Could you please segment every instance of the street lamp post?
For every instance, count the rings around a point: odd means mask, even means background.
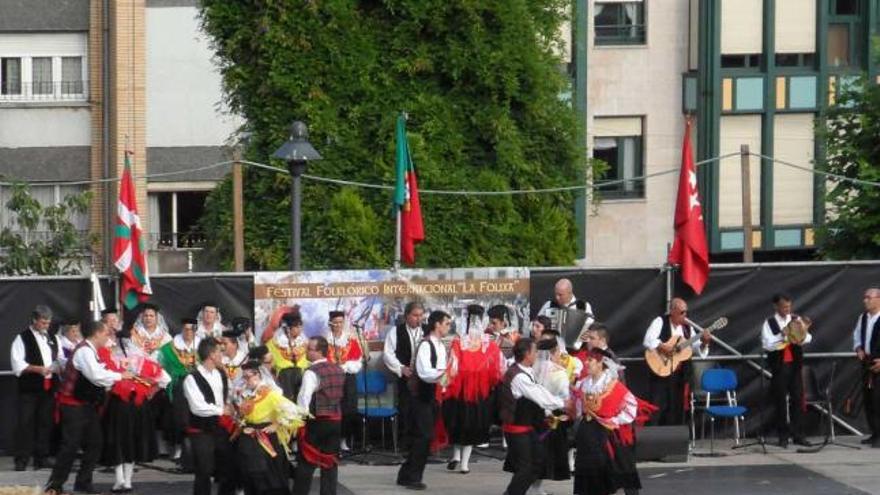
[[[302,195],[301,178],[305,171],[309,161],[320,160],[322,157],[308,141],[308,128],[302,121],[295,121],[291,126],[289,139],[271,157],[283,160],[287,163],[292,178],[291,193],[291,216],[292,238],[290,258],[292,271],[297,271],[301,270],[301,203]]]

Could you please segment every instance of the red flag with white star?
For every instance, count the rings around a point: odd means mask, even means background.
[[[691,287],[696,294],[700,294],[708,280],[709,272],[709,251],[703,221],[702,211],[697,184],[696,168],[691,143],[691,121],[687,122],[682,151],[682,162],[676,206],[674,224],[675,236],[673,246],[668,258],[669,263],[679,265],[683,281]]]

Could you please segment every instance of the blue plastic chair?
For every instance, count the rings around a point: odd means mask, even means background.
[[[363,423],[362,436],[362,446],[366,447],[366,436],[368,419],[380,419],[382,423],[382,444],[385,445],[385,431],[384,427],[386,419],[391,422],[393,451],[397,453],[397,425],[396,421],[398,412],[396,407],[381,406],[380,398],[387,390],[387,380],[385,374],[379,371],[362,371],[356,376],[357,394],[365,399],[359,400],[358,411],[362,418]],[[375,398],[376,405],[370,405],[370,398]]]
[[[733,370],[722,368],[704,370],[701,379],[701,387],[707,395],[707,404],[708,404],[712,393],[725,393],[727,400],[727,405],[707,405],[705,413],[710,417],[711,427],[710,455],[714,455],[715,423],[716,418],[726,418],[735,420],[737,432],[735,440],[739,444],[738,422],[748,411],[747,407],[737,405],[736,390],[738,383],[737,377]]]

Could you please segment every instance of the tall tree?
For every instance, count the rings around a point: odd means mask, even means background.
[[[231,109],[244,117],[252,136],[246,156],[263,162],[285,139],[291,120],[304,120],[310,127],[310,140],[325,158],[308,166],[311,174],[391,185],[394,181],[394,122],[399,111],[407,111],[410,142],[422,189],[491,190],[542,188],[571,184],[581,175],[576,151],[574,111],[561,97],[571,86],[559,58],[559,34],[569,0],[328,0],[299,2],[276,0],[202,0],[202,26],[212,38]],[[426,240],[419,248],[419,266],[527,265],[569,264],[575,257],[576,242],[571,193],[490,197],[422,195]],[[340,268],[391,265],[395,229],[391,211],[391,192],[359,189],[355,192],[306,180],[303,208],[303,266]],[[249,267],[268,269],[287,267],[289,231],[289,179],[284,175],[249,169],[245,174],[246,246]],[[212,254],[230,260],[231,220],[228,182],[211,194],[202,226],[215,233]],[[360,239],[339,246],[340,239]]]
[[[826,141],[827,158],[822,165],[824,170],[848,178],[880,183],[880,86],[864,80],[844,87],[839,93],[836,106],[830,109],[819,135]],[[821,254],[830,259],[880,259],[880,187],[850,181],[831,178],[826,183],[826,203],[828,210],[826,222],[819,230],[818,240]]]

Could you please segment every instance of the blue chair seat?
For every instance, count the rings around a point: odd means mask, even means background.
[[[395,416],[397,413],[397,409],[394,407],[375,407],[371,406],[366,408],[360,406],[358,409],[359,414],[372,418],[389,418]]]
[[[712,416],[718,417],[731,418],[745,415],[748,409],[743,406],[711,406],[706,409],[706,413]]]

